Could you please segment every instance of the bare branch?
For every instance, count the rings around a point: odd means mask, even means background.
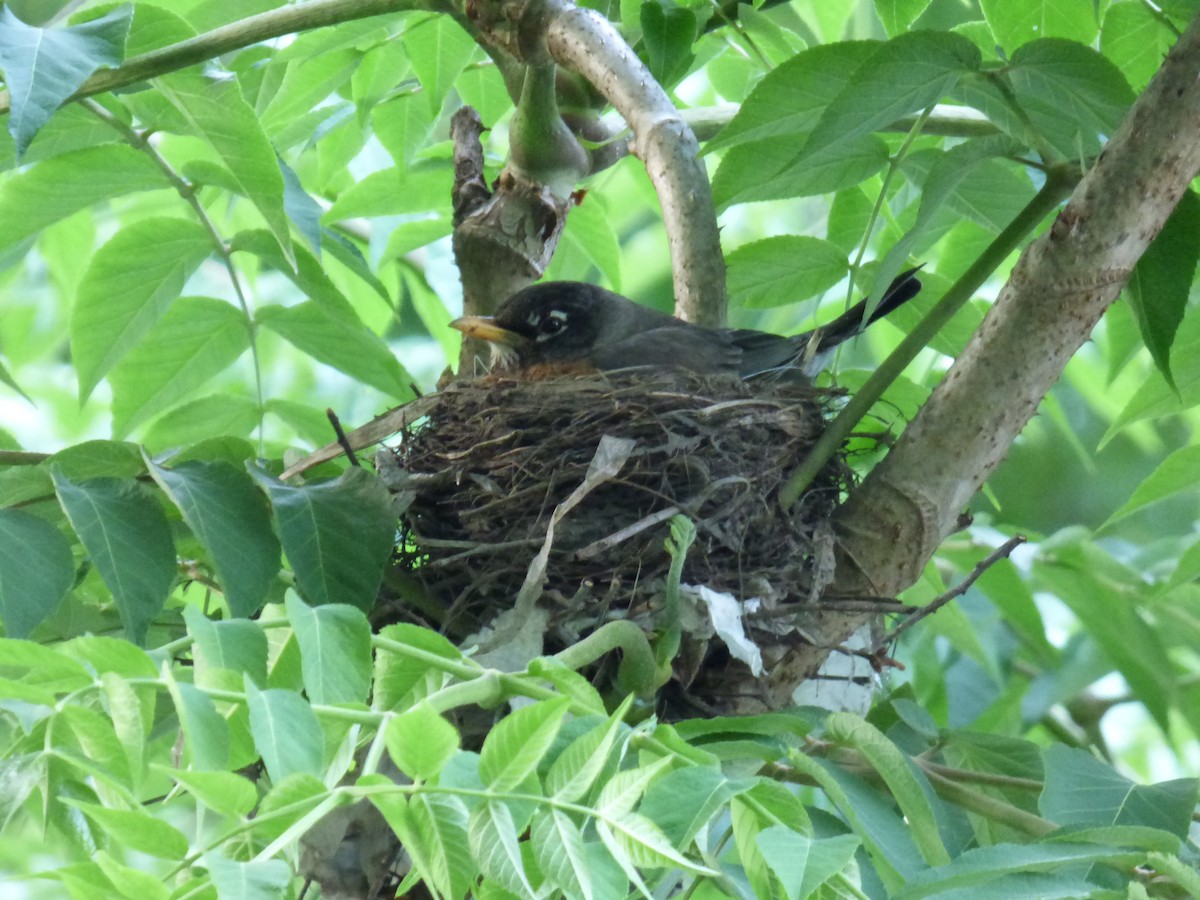
[[[886,647],[918,622],[935,613],[955,599],[964,595],[981,575],[999,560],[1009,557],[1015,548],[1025,542],[1027,538],[1018,534],[1006,541],[976,565],[971,572],[956,585],[925,605],[911,610],[907,618],[893,629],[879,642],[879,646]]]

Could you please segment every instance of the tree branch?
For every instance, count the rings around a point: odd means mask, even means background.
[[[696,138],[673,103],[610,23],[593,10],[579,8],[570,0],[546,0],[546,42],[554,60],[584,76],[619,112],[634,132],[633,151],[644,163],[658,195],[669,240],[677,313],[689,321],[711,326],[724,324],[726,310],[725,271],[711,190]]]
[[[966,348],[893,449],[842,507],[835,521],[840,540],[837,592],[894,595],[914,583],[941,540],[955,528],[959,513],[993,471],[1122,286],[1200,168],[1200,19],[1197,15],[1048,231],[1026,249],[997,301]],[[828,637],[840,642],[866,621],[866,616],[848,614],[825,621]],[[819,664],[822,653],[797,651],[780,677],[800,679]],[[985,402],[996,395],[1001,385],[1003,402]]]

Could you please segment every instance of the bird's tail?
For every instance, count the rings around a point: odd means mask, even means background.
[[[894,279],[869,317],[864,319],[867,306],[867,300],[860,301],[844,313],[820,328],[817,348],[818,352],[830,349],[858,334],[867,326],[890,313],[918,294],[922,285],[916,275],[922,267],[918,266],[903,272]]]

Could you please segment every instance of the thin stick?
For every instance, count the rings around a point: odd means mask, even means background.
[[[335,432],[337,442],[344,452],[350,464],[355,467],[361,467],[361,463],[357,457],[354,449],[343,428],[337,415],[331,408],[327,408],[325,412],[328,419]]]
[[[1015,548],[1026,541],[1025,536],[1018,534],[1011,538],[977,564],[971,572],[957,585],[933,600],[932,602],[913,611],[906,620],[898,625],[880,642],[880,646],[886,646],[892,643],[905,631],[921,620],[935,613],[954,599],[963,595],[984,572],[998,561],[1009,556]]]

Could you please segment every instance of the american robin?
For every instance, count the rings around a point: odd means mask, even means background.
[[[826,325],[811,331],[788,337],[753,330],[704,328],[637,304],[623,296],[590,284],[566,281],[541,283],[521,290],[503,302],[494,317],[466,316],[449,323],[464,334],[491,343],[501,367],[517,371],[566,372],[608,371],[633,367],[679,368],[706,375],[735,374],[744,379],[773,376],[810,378],[822,369],[826,352],[852,337],[917,294],[921,286],[914,267],[895,279],[868,320],[863,321],[867,302],[863,300]]]

